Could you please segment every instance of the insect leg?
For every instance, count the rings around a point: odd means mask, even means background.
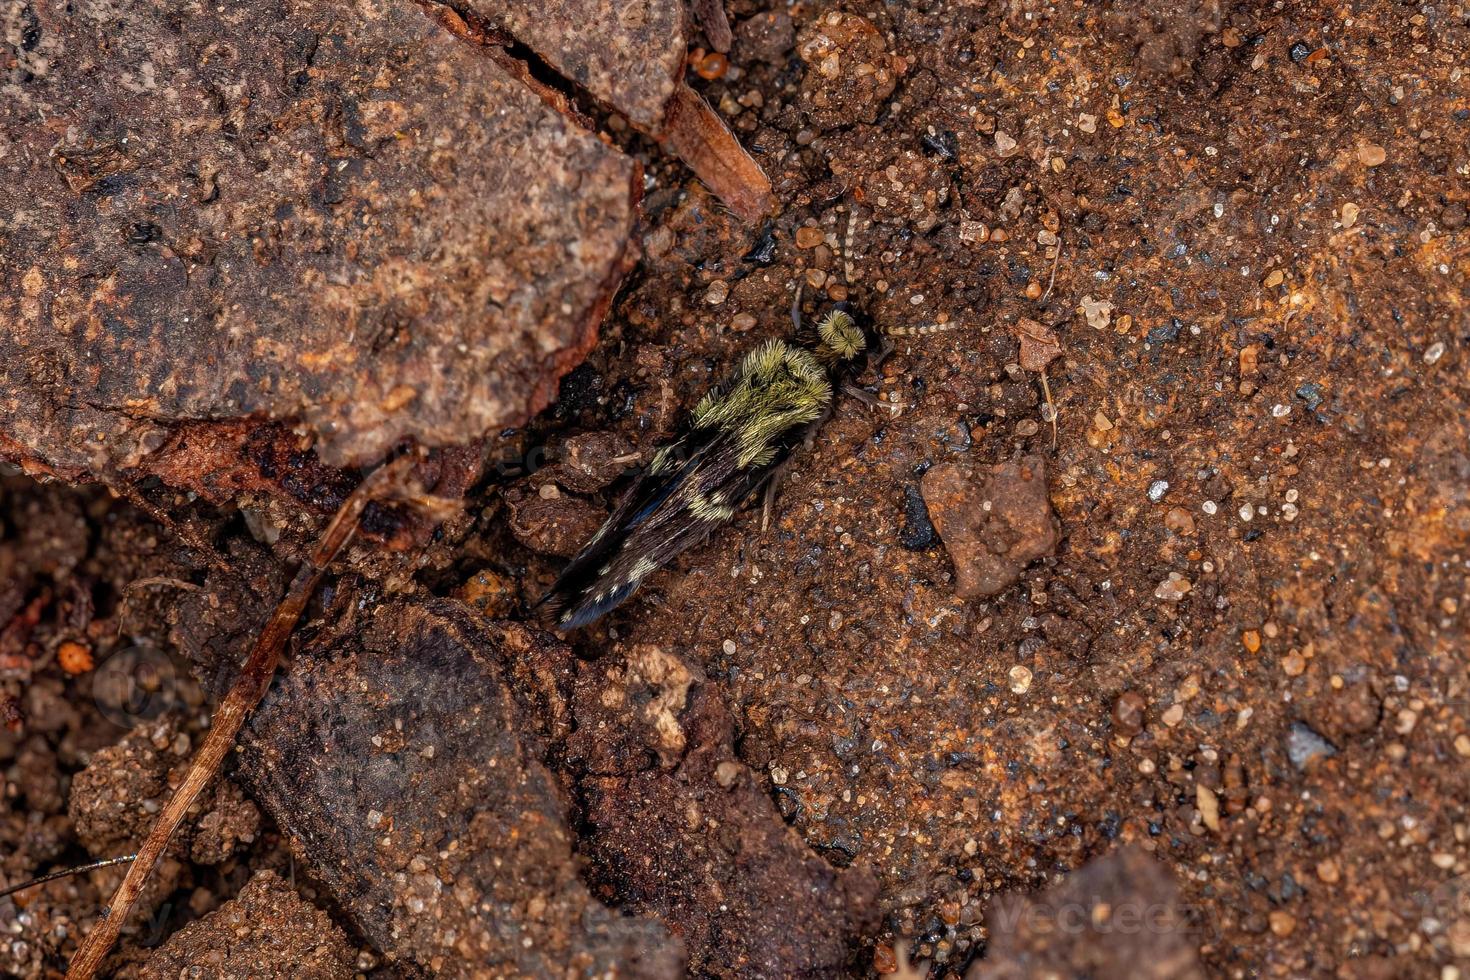
[[[773,512],[775,499],[779,491],[780,485],[783,479],[785,466],[784,464],[773,473],[764,490],[762,504],[761,530],[763,534],[768,530],[771,516]]]

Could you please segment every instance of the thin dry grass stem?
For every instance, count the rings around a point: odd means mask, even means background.
[[[68,980],[91,980],[108,954],[150,874],[190,807],[216,773],[232,748],[243,723],[269,687],[285,643],[332,560],[354,536],[366,506],[376,498],[407,496],[399,486],[412,463],[412,456],[402,456],[376,470],[360,484],[338,510],[297,573],[281,602],[259,635],[234,684],[217,707],[212,723],[186,774],[153,823],[122,883],[72,960],[67,973]]]
[[[73,875],[102,869],[135,860],[136,855],[126,855],[98,861],[83,865],[70,867],[45,874],[14,885],[8,886],[0,891],[0,898],[7,897],[17,892],[45,883]]]
[[[1052,449],[1056,449],[1058,442],[1058,428],[1057,419],[1058,413],[1049,388],[1049,384],[1045,369],[1038,373],[1043,390],[1047,412],[1047,416],[1052,428]]]
[[[1055,285],[1059,262],[1063,246],[1063,241],[1059,238],[1056,248],[1053,264],[1047,289],[1039,300],[1040,303],[1045,303],[1051,294]]]

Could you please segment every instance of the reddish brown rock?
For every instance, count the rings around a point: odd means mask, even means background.
[[[957,594],[966,600],[995,595],[1012,585],[1030,561],[1053,553],[1061,534],[1047,494],[1045,464],[1039,456],[1028,456],[1017,461],[976,468],[955,463],[937,464],[924,475],[921,486],[927,510],[954,563]]]
[[[404,436],[437,445],[472,441],[489,429],[521,421],[555,397],[557,377],[581,359],[630,257],[628,238],[637,192],[636,165],[548,106],[477,46],[453,36],[413,4],[354,6],[276,0],[239,7],[204,6],[184,18],[133,1],[93,10],[57,2],[38,3],[24,70],[0,110],[0,319],[14,326],[0,335],[0,452],[69,475],[103,476],[147,466],[183,422],[270,417],[298,421],[328,463],[370,463]]]
[[[468,9],[495,34],[508,35],[523,44],[579,89],[626,117],[637,129],[655,138],[680,158],[741,218],[753,223],[773,209],[769,179],[727,128],[724,121],[683,80],[691,25],[685,6],[680,0],[567,0],[549,4],[532,0],[472,0]],[[731,36],[719,1],[699,2],[698,6],[716,50],[728,50]],[[554,101],[564,97],[558,92],[549,92]]]
[[[493,30],[508,34],[531,49],[556,71],[623,115],[642,130],[660,129],[666,107],[682,77],[689,30],[685,6],[678,0],[563,0],[550,4],[533,0],[471,0],[467,7]]]
[[[144,980],[177,980],[182,977],[207,977],[220,980],[349,980],[355,973],[355,953],[342,931],[325,912],[307,902],[274,871],[259,871],[235,897],[217,910],[178,931],[148,959],[139,976]]]

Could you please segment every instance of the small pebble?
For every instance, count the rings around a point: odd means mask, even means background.
[[[1316,873],[1319,879],[1325,883],[1330,884],[1336,884],[1340,879],[1340,870],[1336,862],[1331,858],[1326,858],[1317,864],[1316,869]]]
[[[1029,691],[1033,677],[1031,670],[1023,665],[1014,665],[1008,673],[1010,689],[1015,693],[1023,694]]]
[[[1176,726],[1183,720],[1184,712],[1183,705],[1175,703],[1168,708],[1161,714],[1161,719],[1165,725],[1171,728]]]
[[[1283,910],[1273,910],[1268,917],[1271,931],[1276,935],[1282,937],[1289,936],[1295,931],[1296,921],[1293,915]]]
[[[1018,144],[1014,137],[1003,131],[997,130],[994,136],[995,147],[998,155],[1002,157],[1008,157],[1014,154],[1018,148]]]
[[[710,284],[705,296],[705,301],[711,305],[718,305],[723,304],[728,296],[729,290],[728,284],[722,280],[716,280]]]
[[[990,239],[990,230],[984,222],[965,220],[960,223],[959,237],[962,242],[968,243],[984,243]]]
[[[732,330],[739,332],[745,332],[753,328],[757,322],[756,318],[751,314],[742,312],[733,317],[730,324]]]
[[[724,788],[730,788],[735,782],[739,776],[742,768],[739,764],[731,761],[725,761],[718,764],[715,771],[715,777],[718,784]]]
[[[1359,161],[1366,167],[1376,167],[1384,163],[1386,159],[1386,151],[1381,145],[1371,144],[1361,144],[1358,150]]]
[[[1196,805],[1200,812],[1202,820],[1211,831],[1216,832],[1220,831],[1219,804],[1216,794],[1210,789],[1202,784],[1196,784]]]
[[[729,64],[727,56],[718,52],[711,52],[699,61],[696,71],[701,77],[710,80],[718,79],[724,76],[728,70]]]
[[[1182,536],[1191,536],[1195,530],[1195,522],[1190,513],[1182,508],[1174,507],[1166,513],[1164,521],[1166,528]]]
[[[1254,654],[1260,650],[1261,644],[1260,634],[1255,630],[1247,630],[1242,633],[1242,641],[1243,645],[1248,652]]]
[[[1305,768],[1315,759],[1324,757],[1329,758],[1337,754],[1337,748],[1304,722],[1293,722],[1289,729],[1286,741],[1287,754],[1293,765],[1300,770]]]
[[[1114,703],[1112,715],[1115,724],[1119,730],[1129,735],[1138,734],[1143,728],[1146,703],[1142,696],[1131,690],[1120,695]]]
[[[1038,281],[1033,281],[1025,288],[1025,296],[1029,299],[1034,300],[1039,299],[1043,291],[1042,287]]]
[[[1147,496],[1150,501],[1156,503],[1162,501],[1168,490],[1170,485],[1166,480],[1159,479],[1152,482],[1149,486],[1147,492]]]
[[[1171,572],[1168,577],[1157,586],[1154,593],[1156,598],[1169,602],[1180,602],[1192,588],[1192,583],[1177,572]]]
[[[803,226],[796,231],[795,239],[798,249],[810,249],[814,248],[822,243],[824,235],[821,229],[813,226]]]
[[[95,665],[93,654],[88,647],[75,641],[65,641],[57,649],[58,663],[67,674],[74,676],[91,671]]]
[[[1424,353],[1423,358],[1426,364],[1433,364],[1442,358],[1446,348],[1444,342],[1435,342]]]

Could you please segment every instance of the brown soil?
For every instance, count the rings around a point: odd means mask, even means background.
[[[567,957],[654,977],[678,968],[714,975],[859,975],[908,969],[897,943],[940,975],[1118,974],[1128,960],[1054,954],[1028,923],[1006,936],[1004,909],[1098,900],[1046,888],[1125,843],[1161,865],[1090,868],[1097,889],[1183,909],[1136,949],[1210,976],[1460,977],[1470,965],[1470,532],[1470,230],[1470,11],[1462,4],[1228,2],[773,5],[731,0],[729,69],[688,73],[769,175],[781,213],[766,229],[747,228],[620,118],[585,107],[646,172],[640,263],[614,302],[598,344],[532,426],[503,434],[467,512],[423,552],[354,567],[321,597],[230,778],[211,793],[114,963],[126,975],[187,921],[155,963],[188,963],[192,938],[241,920],[230,900],[256,872],[273,870],[302,896],[245,895],[310,923],[298,938],[336,976],[350,939],[358,972],[445,971],[537,936],[507,971],[546,976]],[[285,577],[303,527],[144,486],[180,535],[106,495],[6,478],[0,498],[0,664],[17,730],[1,736],[0,868],[8,881],[126,846],[166,779]],[[701,394],[761,338],[786,335],[797,280],[813,301],[846,297],[877,325],[959,324],[959,329],[904,338],[869,384],[880,406],[845,399],[785,482],[768,532],[753,511],[652,579],[632,602],[568,642],[469,613],[519,619],[620,489],[615,460],[659,446]],[[112,868],[0,901],[0,971],[37,978],[61,968],[119,872]],[[1042,459],[1051,502],[1000,500],[1008,527],[1060,528],[1036,557],[970,514],[968,546],[942,539],[965,485],[1026,456]],[[454,898],[453,882],[503,930],[416,933],[415,904]],[[1019,338],[1039,324],[1062,349],[1045,370],[1057,427]],[[100,682],[123,669],[152,679],[123,704]],[[1026,554],[1016,582],[987,596],[1010,555]],[[525,833],[538,860],[488,845]],[[487,845],[471,862],[434,835]],[[405,838],[372,830],[399,805]],[[433,669],[399,670],[410,645]]]

